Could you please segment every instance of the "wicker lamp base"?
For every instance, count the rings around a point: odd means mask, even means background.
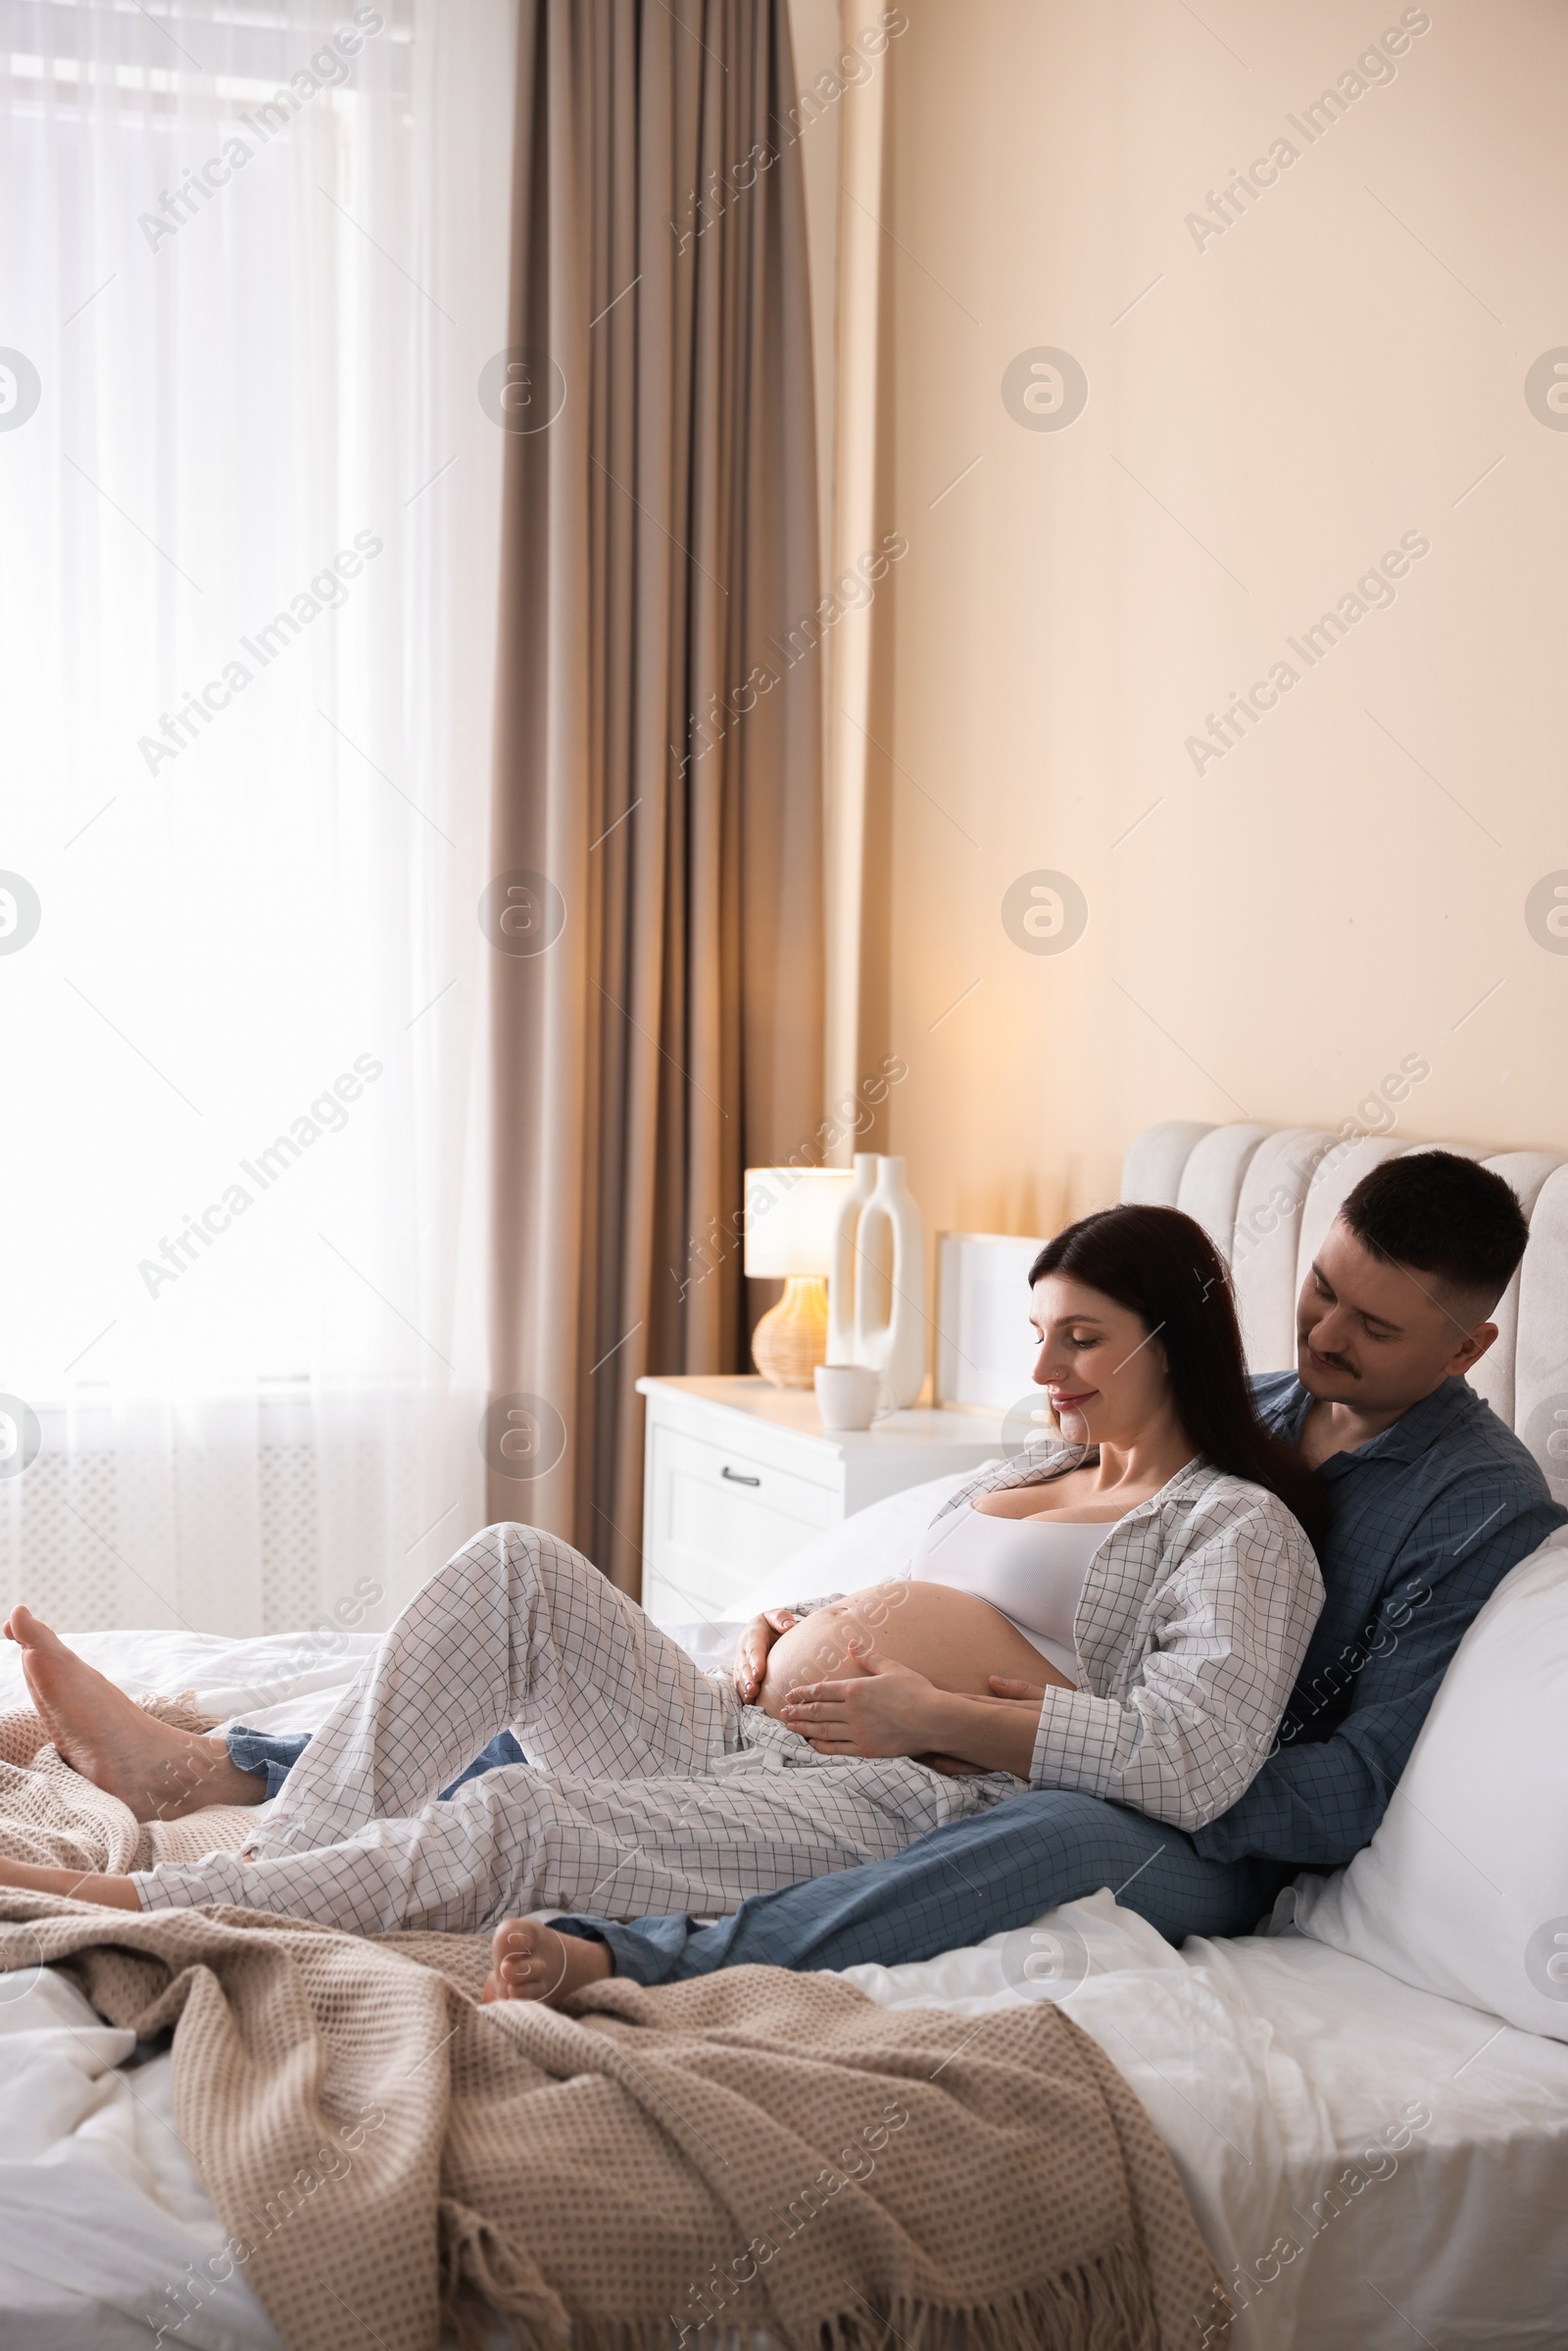
[[[784,1388],[811,1388],[814,1367],[826,1361],[828,1315],[826,1278],[819,1276],[788,1277],[780,1301],[760,1319],[753,1336],[752,1350],[755,1367],[770,1384]]]

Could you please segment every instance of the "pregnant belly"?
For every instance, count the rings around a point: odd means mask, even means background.
[[[819,1610],[782,1635],[772,1647],[759,1703],[777,1718],[787,1691],[801,1684],[850,1677],[864,1669],[849,1651],[851,1640],[859,1640],[880,1657],[917,1671],[941,1689],[957,1693],[988,1695],[993,1674],[1027,1680],[1035,1684],[1060,1684],[1063,1678],[998,1609],[973,1595],[937,1584],[904,1581],[868,1589]]]

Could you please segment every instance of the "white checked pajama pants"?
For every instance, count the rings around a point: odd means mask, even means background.
[[[502,1523],[475,1536],[420,1590],[311,1741],[246,1852],[156,1867],[133,1878],[143,1908],[232,1903],[359,1931],[478,1931],[513,1913],[555,1907],[628,1919],[648,1914],[723,1915],[750,1895],[892,1855],[925,1832],[1018,1790],[1008,1774],[952,1780],[910,1760],[823,1757],[756,1707],[742,1706],[726,1676],[709,1676],[572,1547],[537,1528]],[[530,1761],[490,1770],[439,1804],[437,1793],[509,1726]]]

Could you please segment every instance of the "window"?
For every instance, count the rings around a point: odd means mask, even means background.
[[[7,715],[0,821],[0,1024],[6,1063],[0,1402],[0,1587],[74,1625],[181,1622],[239,1634],[299,1623],[369,1573],[395,1602],[475,1524],[483,1499],[476,1429],[483,1402],[481,932],[501,436],[475,398],[477,372],[505,339],[511,29],[502,7],[130,7],[81,0],[15,8],[0,109],[8,281],[0,349],[0,700]]]

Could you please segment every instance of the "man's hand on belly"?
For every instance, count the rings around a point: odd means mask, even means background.
[[[1008,1695],[980,1698],[944,1691],[923,1675],[872,1653],[868,1643],[851,1642],[851,1654],[860,1669],[855,1679],[819,1682],[791,1689],[784,1700],[779,1718],[820,1753],[850,1757],[941,1756],[943,1770],[969,1765],[981,1771],[1004,1770],[1027,1780],[1044,1694],[1041,1689],[1007,1683]]]

